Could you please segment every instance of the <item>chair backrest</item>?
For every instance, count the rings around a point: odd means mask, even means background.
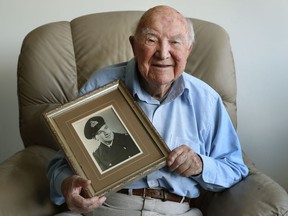
[[[18,61],[18,89],[20,125],[20,131],[25,146],[40,145],[51,147],[57,149],[54,139],[48,131],[47,127],[42,117],[42,113],[76,98],[81,87],[95,70],[113,64],[129,60],[134,56],[128,40],[143,12],[139,11],[123,11],[92,14],[76,18],[70,22],[65,21],[52,23],[41,26],[30,32],[24,39]],[[188,59],[186,71],[203,80],[216,90],[221,96],[235,127],[237,123],[236,112],[236,81],[234,63],[228,35],[225,30],[217,25],[206,21],[192,19],[196,36],[196,41],[191,54]]]

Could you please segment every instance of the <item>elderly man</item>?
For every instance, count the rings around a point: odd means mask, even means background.
[[[104,171],[115,166],[124,161],[134,156],[140,152],[136,145],[128,134],[123,134],[112,132],[112,131],[101,116],[94,116],[87,121],[84,128],[84,134],[87,139],[93,139],[97,140],[100,144],[98,148],[93,153],[93,155],[100,167],[102,171]]]
[[[211,88],[201,81],[184,72],[187,59],[193,47],[194,35],[192,24],[174,9],[167,6],[157,6],[147,11],[141,18],[137,26],[135,34],[129,38],[134,54],[134,58],[127,62],[105,68],[94,74],[81,90],[81,95],[116,79],[124,80],[131,93],[171,150],[167,158],[167,166],[152,173],[144,178],[134,182],[118,192],[107,197],[96,197],[85,199],[80,194],[81,190],[89,185],[90,181],[77,176],[72,173],[63,158],[57,157],[51,162],[48,174],[51,181],[51,195],[54,202],[60,204],[65,201],[72,212],[89,212],[93,215],[123,215],[127,216],[144,215],[203,215],[193,204],[193,200],[199,196],[199,187],[212,191],[221,191],[237,183],[249,173],[242,159],[240,144],[233,126],[219,95]],[[165,194],[165,200],[159,194]]]

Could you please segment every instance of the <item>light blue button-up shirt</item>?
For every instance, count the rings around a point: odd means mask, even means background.
[[[137,74],[137,68],[134,58],[131,61],[111,66],[96,72],[92,76],[80,91],[80,95],[87,93],[112,81],[120,79],[123,80],[133,96],[150,120],[170,149],[173,149],[183,144],[187,145],[200,156],[203,162],[203,170],[201,175],[189,177],[184,177],[174,173],[170,172],[168,168],[164,167],[133,183],[127,186],[127,188],[133,188],[162,187],[167,189],[172,193],[192,198],[199,196],[199,186],[201,185],[204,189],[214,191],[220,191],[233,185],[248,175],[248,170],[242,159],[242,154],[240,144],[232,123],[219,95],[210,87],[202,81],[184,72],[174,83],[164,100],[160,101],[152,97],[144,90],[140,86]],[[64,202],[61,192],[61,185],[63,180],[68,176],[73,174],[60,152],[49,165],[48,170],[48,177],[50,178],[51,190],[51,198],[56,204],[60,204]]]

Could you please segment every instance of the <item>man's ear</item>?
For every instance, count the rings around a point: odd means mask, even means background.
[[[95,135],[94,138],[96,141],[99,141],[99,139],[98,135]]]
[[[191,45],[188,50],[188,55],[190,55],[192,51],[193,47],[193,45]]]
[[[134,52],[135,46],[135,36],[130,36],[129,39],[130,45],[131,45],[134,56],[135,56],[135,50]]]

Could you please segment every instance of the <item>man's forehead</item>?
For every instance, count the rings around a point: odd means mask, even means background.
[[[154,8],[150,9],[144,13],[140,19],[135,32],[135,36],[146,35],[148,34],[153,35],[159,35],[159,38],[163,36],[169,39],[176,40],[184,40],[189,39],[190,26],[185,17],[180,13],[176,10],[168,6],[157,6]]]
[[[98,131],[99,132],[103,131],[107,126],[105,123]]]
[[[149,35],[156,36],[160,36],[160,33],[158,31],[151,28],[144,28],[143,30],[142,28],[142,33],[144,36]],[[176,32],[170,32],[170,34],[166,36],[168,36],[168,38],[173,39],[183,39],[183,37],[185,37],[183,33],[183,31],[179,32],[175,31]]]
[[[147,27],[155,25],[169,25],[173,24],[183,26],[187,25],[186,24],[185,18],[184,18],[178,14],[174,16],[172,15],[166,14],[162,14],[163,13],[159,14],[153,14],[150,16],[145,18],[145,22],[144,20],[143,25],[144,23],[143,27]]]
[[[159,6],[151,9],[146,12],[141,19],[143,19],[143,23],[144,22],[148,23],[154,20],[162,22],[164,21],[169,22],[174,22],[185,23],[185,18],[183,15],[173,8],[166,6]],[[162,19],[159,19],[160,18]]]
[[[153,30],[157,30],[163,28],[164,28],[164,30],[175,31],[175,32],[179,31],[183,31],[183,29],[187,29],[187,23],[185,18],[178,14],[176,16],[172,16],[167,14],[151,14],[153,15],[145,18],[144,19],[139,27],[142,29],[142,32],[145,31],[153,29]]]

